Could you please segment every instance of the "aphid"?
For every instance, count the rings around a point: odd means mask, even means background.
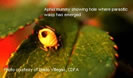
[[[39,31],[38,36],[39,40],[43,46],[43,48],[41,48],[45,51],[48,51],[48,47],[49,49],[54,48],[57,50],[59,45],[57,37],[55,33],[55,30],[52,28],[48,26],[45,26],[47,27],[40,30]]]

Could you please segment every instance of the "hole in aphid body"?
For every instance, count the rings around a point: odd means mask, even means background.
[[[47,32],[42,32],[42,36],[45,37],[47,36]]]

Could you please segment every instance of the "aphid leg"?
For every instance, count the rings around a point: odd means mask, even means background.
[[[54,47],[49,47],[52,52],[56,51],[54,49]]]
[[[45,49],[43,50],[48,51],[48,48],[46,47],[43,48]]]
[[[46,26],[46,28],[48,28],[52,30],[53,31],[54,31],[56,30],[50,27],[51,26]]]
[[[41,49],[47,52],[48,50],[48,48],[46,47],[42,48],[44,47],[40,47]]]
[[[55,48],[56,51],[58,49],[58,45],[57,45],[53,48]]]
[[[52,50],[52,47],[49,47],[50,50]]]

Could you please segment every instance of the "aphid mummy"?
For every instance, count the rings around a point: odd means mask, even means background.
[[[48,51],[48,48],[52,48],[55,47],[53,48],[58,49],[58,45],[59,46],[57,37],[54,31],[56,31],[54,29],[48,26],[45,26],[47,27],[40,30],[39,31],[38,36],[39,40],[43,46],[43,50]]]

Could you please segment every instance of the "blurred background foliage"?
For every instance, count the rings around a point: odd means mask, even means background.
[[[110,35],[114,37],[114,42],[118,45],[119,49],[118,48],[119,59],[117,59],[119,63],[119,66],[116,72],[115,77],[116,78],[124,77],[127,78],[133,78],[133,67],[132,46],[133,40],[132,36],[133,32],[133,1],[131,0],[85,0],[87,1],[79,0],[37,0],[39,1],[35,0],[0,0],[0,8],[13,8],[18,6],[23,5],[30,3],[36,3],[40,1],[43,1],[40,3],[43,3],[48,6],[46,7],[53,8],[62,8],[66,7],[73,8],[93,8],[93,7],[98,8],[102,7],[103,8],[124,7],[128,8],[128,11],[126,12],[93,12],[83,13],[83,15],[84,17],[79,18],[83,24],[87,24],[93,26],[95,26],[99,28],[108,32],[109,32]],[[20,38],[19,34],[16,38],[16,40],[17,42]],[[22,41],[21,39],[20,43]],[[15,46],[14,48],[16,48]]]

